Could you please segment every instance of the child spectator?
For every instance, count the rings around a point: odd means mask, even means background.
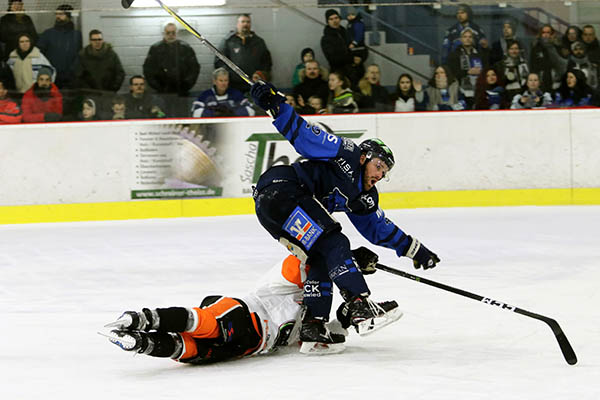
[[[116,120],[125,119],[126,117],[126,102],[124,97],[120,95],[117,95],[112,98],[112,104],[111,108],[112,112],[112,116],[111,119]]]
[[[301,52],[301,63],[297,64],[293,73],[292,80],[292,87],[294,87],[302,82],[302,80],[304,73],[302,72],[305,68],[305,64],[310,61],[314,60],[314,51],[310,48],[304,48]]]
[[[329,79],[328,83],[330,91],[329,101],[327,107],[329,113],[337,114],[344,113],[354,113],[358,112],[358,106],[354,100],[353,93],[350,88],[350,83],[347,77],[345,77],[341,72],[333,72],[329,74]]]
[[[310,96],[308,100],[309,104],[309,106],[313,109],[315,114],[323,114],[327,113],[327,110],[323,107],[323,103],[321,98],[318,96]]]
[[[506,92],[503,86],[503,81],[501,72],[494,68],[485,68],[478,78],[476,86],[475,104],[474,109],[479,110],[492,110],[503,109],[507,107]]]
[[[347,29],[350,35],[351,41],[349,47],[352,55],[361,57],[364,63],[368,57],[368,50],[365,44],[365,25],[362,20],[362,16],[355,7],[348,7],[347,14]]]
[[[465,98],[460,90],[458,83],[455,79],[447,66],[443,65],[436,68],[432,77],[429,82],[429,85],[426,89],[426,94],[428,99],[427,110],[432,111],[464,110],[466,106]]]
[[[78,115],[78,120],[83,121],[91,121],[100,120],[96,114],[96,104],[94,100],[90,98],[83,99],[82,109]]]
[[[427,99],[423,90],[421,82],[413,80],[412,75],[405,73],[399,76],[396,87],[396,90],[391,99],[394,108],[394,112],[401,112],[424,111],[426,110]]]
[[[511,109],[520,109],[543,108],[550,106],[552,103],[552,98],[549,92],[544,92],[540,89],[541,85],[539,74],[531,72],[527,78],[527,88],[520,94],[515,95],[512,100]]]

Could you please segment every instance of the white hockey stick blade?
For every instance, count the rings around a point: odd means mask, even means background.
[[[357,332],[361,336],[365,336],[369,335],[394,322],[401,318],[403,314],[399,308],[395,308],[378,317],[372,318],[364,321],[360,323],[355,327]]]
[[[300,353],[311,355],[317,355],[334,354],[339,353],[345,350],[345,346],[344,343],[327,344],[316,342],[303,342],[300,349]]]

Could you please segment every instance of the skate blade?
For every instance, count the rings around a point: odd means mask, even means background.
[[[131,316],[127,315],[128,314],[124,314],[121,316],[116,320],[105,325],[104,326],[105,328],[109,328],[126,329],[131,326],[133,321],[132,320]]]
[[[327,344],[315,342],[303,342],[300,349],[300,353],[311,355],[317,355],[334,354],[342,352],[345,348],[344,343],[339,343]]]
[[[112,332],[108,333],[96,332],[100,335],[107,338],[110,342],[118,346],[122,349],[128,351],[132,349],[137,343],[136,339],[130,335],[126,335],[120,336]]]
[[[361,336],[367,336],[394,322],[395,322],[403,316],[402,310],[396,308],[387,312],[382,316],[363,321],[356,326],[357,333]]]

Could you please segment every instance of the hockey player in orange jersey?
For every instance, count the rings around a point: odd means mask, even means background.
[[[152,309],[144,308],[141,312],[127,311],[115,321],[105,326],[114,330],[104,336],[124,350],[158,357],[171,358],[184,363],[201,364],[272,352],[278,347],[298,343],[298,333],[302,317],[303,282],[310,267],[291,254],[281,262],[277,263],[259,282],[255,290],[239,298],[219,296],[207,296],[197,308],[176,307]],[[362,246],[353,252],[364,274],[375,272],[374,265],[377,261],[377,255]],[[315,351],[319,353],[335,353],[344,350],[344,343],[337,343]],[[336,335],[348,334],[344,329],[350,325],[348,321],[340,321],[332,331]],[[402,313],[397,313],[395,319],[399,319]]]

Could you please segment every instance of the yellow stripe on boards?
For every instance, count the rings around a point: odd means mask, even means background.
[[[0,206],[0,224],[115,220],[161,218],[216,216],[254,214],[254,201],[250,198],[212,198],[208,199],[165,200],[152,200],[117,202],[13,206]],[[380,193],[380,204],[383,209],[439,207],[521,206],[526,205],[600,205],[600,188],[579,188],[575,189],[544,189],[460,191],[384,193]]]

